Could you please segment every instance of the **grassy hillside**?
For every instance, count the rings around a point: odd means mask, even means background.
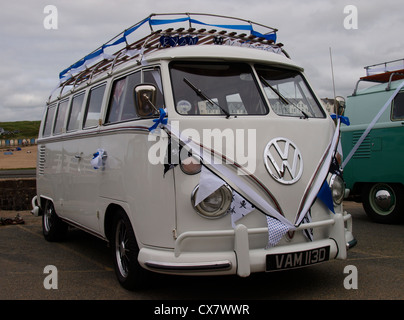
[[[33,138],[37,138],[39,130],[40,125],[40,121],[18,121],[14,122],[0,122],[0,128],[3,128],[7,132],[8,130],[11,134],[4,134],[0,135],[0,139],[11,139],[28,138],[26,139]]]

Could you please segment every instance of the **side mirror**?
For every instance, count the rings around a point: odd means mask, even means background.
[[[143,84],[137,85],[134,89],[134,98],[136,111],[139,117],[149,117],[154,115],[159,110],[155,106],[156,100],[157,90],[155,86],[151,84]]]
[[[336,114],[340,116],[344,115],[345,108],[346,104],[345,105],[345,100],[344,98],[340,96],[336,96],[335,98],[335,102]]]

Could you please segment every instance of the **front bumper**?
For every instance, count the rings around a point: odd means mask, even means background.
[[[270,248],[250,249],[248,236],[268,233],[268,228],[259,228],[249,229],[240,223],[234,230],[196,231],[183,232],[176,240],[174,250],[167,250],[145,247],[140,249],[138,260],[144,268],[157,272],[164,273],[197,275],[210,274],[236,274],[242,277],[246,277],[255,272],[266,272],[266,256],[271,254],[300,252],[328,246],[330,247],[330,259],[347,259],[347,250],[355,245],[356,241],[352,234],[352,218],[350,214],[338,214],[333,215],[330,219],[300,225],[295,231],[312,228],[330,227],[329,238],[315,241],[278,246]],[[212,238],[218,239],[231,237],[234,242],[234,251],[216,251],[212,252],[202,251],[192,252],[186,243],[197,239]],[[187,250],[182,249],[187,246]]]

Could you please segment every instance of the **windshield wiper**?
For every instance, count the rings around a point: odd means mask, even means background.
[[[305,119],[309,118],[308,114],[296,105],[288,100],[276,89],[271,85],[266,80],[263,76],[260,76],[261,81],[273,91],[280,99],[284,104],[288,105],[292,105],[298,109],[302,114],[304,119]]]
[[[215,102],[211,99],[204,93],[187,79],[184,76],[183,80],[190,88],[194,90],[197,95],[205,100],[207,100],[211,105],[215,105],[225,114],[227,119],[230,117],[230,113],[219,105],[219,104]]]

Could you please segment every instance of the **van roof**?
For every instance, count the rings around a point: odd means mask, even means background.
[[[76,86],[89,81],[102,74],[111,74],[120,65],[126,64],[130,61],[141,64],[143,60],[170,58],[174,47],[176,56],[190,54],[196,57],[196,51],[212,57],[216,55],[214,51],[223,45],[231,46],[233,50],[230,56],[236,57],[242,52],[239,47],[247,47],[262,52],[255,55],[260,59],[264,59],[264,51],[267,57],[268,51],[289,57],[281,43],[276,43],[278,30],[274,28],[250,21],[237,18],[210,14],[188,13],[176,13],[172,14],[153,14],[127,29],[92,52],[59,73],[60,80],[58,86],[54,89],[49,98],[50,100],[54,92],[60,88],[61,94],[65,86]],[[287,59],[279,59],[279,63],[286,63]],[[211,45],[209,49],[201,49],[206,45]],[[150,27],[149,34],[143,29]],[[111,54],[107,52],[113,49],[117,50]],[[157,27],[164,27],[158,30],[153,30]],[[201,21],[200,16],[207,20]],[[165,19],[155,19],[161,16]],[[176,50],[180,47],[185,50]],[[199,49],[192,48],[197,45]]]
[[[288,58],[275,52],[263,50],[256,50],[255,48],[234,46],[185,46],[183,47],[179,47],[171,48],[154,52],[147,56],[145,59],[148,63],[159,60],[165,60],[186,59],[190,60],[195,59],[210,59],[227,60],[225,61],[234,60],[253,61],[258,62],[273,63],[277,65],[281,64],[303,72],[303,68],[297,65]]]
[[[386,91],[386,84],[384,83],[380,83],[358,91],[357,94],[357,95],[374,93],[382,91]],[[391,84],[390,89],[395,89],[399,83],[401,83],[400,79],[396,81],[392,81]]]
[[[360,78],[357,82],[352,96],[377,92],[385,90],[388,91],[391,89],[395,89],[400,80],[404,79],[404,59],[398,59],[364,67],[366,71],[366,76]],[[373,83],[380,83],[376,85],[361,90],[358,90],[359,83],[363,81]]]
[[[394,80],[404,79],[404,59],[399,59],[397,60],[389,61],[377,64],[364,67],[366,71],[366,76],[360,78],[361,80],[373,82],[384,83]]]

